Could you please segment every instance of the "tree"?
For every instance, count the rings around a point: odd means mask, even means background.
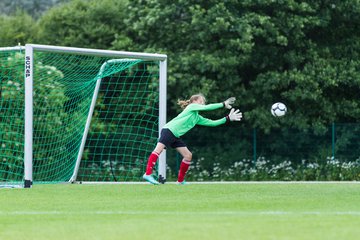
[[[243,137],[250,138],[255,127],[259,138],[271,140],[274,135],[270,135],[270,131],[277,131],[291,127],[299,131],[314,131],[315,135],[324,137],[331,122],[357,122],[360,117],[358,95],[360,88],[360,28],[360,2],[356,0],[275,1],[271,0],[216,1],[180,0],[176,2],[161,0],[142,0],[126,1],[106,0],[102,2],[75,0],[67,4],[56,6],[44,14],[39,20],[40,33],[37,42],[47,44],[83,47],[164,53],[168,54],[168,80],[169,118],[174,117],[180,110],[176,105],[177,98],[186,98],[197,92],[205,93],[209,102],[221,101],[234,94],[238,99],[237,105],[244,113],[244,120],[240,125],[250,131]],[[200,128],[189,133],[185,138],[194,144],[195,152],[200,148],[203,155],[214,156],[218,152],[211,147],[215,141],[220,149],[226,147],[227,139],[232,139],[234,131],[238,131],[238,126],[232,125],[226,128],[210,129]],[[288,107],[288,115],[282,119],[275,119],[270,114],[270,104],[282,100]],[[282,134],[283,138],[265,146],[264,152],[269,152],[273,149],[280,149],[291,136],[290,132]],[[216,158],[219,162],[234,161],[239,158],[234,150],[232,154]],[[211,141],[205,148],[196,140],[198,133]],[[242,149],[250,143],[240,140],[231,146],[235,149]],[[227,114],[222,109],[207,116],[213,118]]]
[[[159,0],[145,1],[139,0],[129,2],[128,34],[138,49],[168,53],[169,59],[168,89],[170,103],[169,118],[176,115],[179,110],[175,100],[180,97],[187,97],[199,91],[207,95],[210,102],[225,100],[229,95],[235,95],[238,99],[238,105],[244,113],[244,120],[241,125],[246,128],[256,128],[259,139],[272,139],[272,143],[264,144],[264,153],[270,155],[272,150],[282,148],[291,135],[269,135],[269,131],[292,128],[302,131],[314,131],[316,135],[323,136],[332,122],[357,122],[360,116],[357,92],[360,90],[360,66],[359,61],[360,47],[359,42],[360,4],[357,0],[337,1],[273,1],[269,0],[253,1],[178,1],[174,3]],[[185,138],[190,144],[194,144],[194,152],[201,148],[201,156],[219,156],[215,146],[221,144],[223,150],[229,139],[233,139],[236,126],[225,129],[201,129],[190,132]],[[270,114],[270,105],[280,100],[287,104],[289,111],[286,117],[281,120],[273,118]],[[232,145],[233,156],[215,158],[220,162],[240,160],[244,155],[238,155],[237,151],[247,144],[237,140]],[[197,141],[200,132],[203,139],[211,139],[211,141]],[[322,150],[319,144],[313,155]],[[209,116],[218,117],[218,112]],[[273,136],[280,137],[274,142]],[[301,146],[300,141],[294,150]]]
[[[39,25],[41,30],[38,38],[38,42],[44,44],[93,48],[104,49],[124,47],[128,46],[130,41],[123,33],[124,27],[125,9],[126,0],[122,1],[105,0],[100,2],[95,0],[88,1],[80,0],[75,0],[66,4],[60,5],[51,9],[42,16],[39,20]],[[122,39],[122,46],[117,43],[116,47],[113,47],[113,42],[118,39]]]
[[[2,0],[0,3],[0,14],[11,15],[15,14],[18,10],[25,12],[30,15],[34,18],[37,19],[44,12],[53,6],[62,3],[69,1],[70,0]]]
[[[0,15],[0,26],[1,24],[0,33],[0,46],[4,47],[15,46],[19,44],[22,44],[33,41],[37,33],[37,27],[35,21],[29,15],[24,12],[18,11],[15,15],[11,16]]]
[[[140,48],[156,49],[168,53],[171,66],[169,77],[169,85],[180,96],[193,90],[201,90],[211,95],[213,99],[219,100],[233,93],[246,96],[249,100],[244,103],[252,108],[256,107],[253,103],[259,103],[259,98],[265,91],[274,98],[279,97],[278,89],[286,95],[285,91],[290,91],[287,95],[291,95],[292,88],[286,85],[286,81],[278,78],[288,79],[289,73],[298,73],[302,76],[308,76],[311,71],[310,66],[319,70],[337,65],[337,69],[330,70],[322,77],[331,76],[336,72],[350,73],[355,80],[357,71],[357,57],[360,51],[358,42],[359,5],[357,1],[340,1],[327,5],[320,1],[313,1],[297,3],[291,0],[278,2],[276,1],[264,0],[259,2],[249,1],[229,1],[221,3],[217,1],[180,1],[176,4],[169,4],[165,1],[131,1],[129,9],[131,10],[127,23],[131,25],[129,34]],[[346,69],[347,63],[338,66],[338,62],[347,62],[352,61],[350,69]],[[304,80],[306,85],[306,81],[318,81],[312,76]],[[273,99],[266,99],[269,105]],[[317,88],[323,87],[319,81]],[[331,36],[326,39],[322,36]],[[264,86],[264,81],[269,83]],[[337,120],[333,117],[330,121]],[[313,93],[313,89],[308,89]]]

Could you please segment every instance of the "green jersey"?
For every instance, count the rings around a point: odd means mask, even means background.
[[[213,120],[202,117],[199,113],[199,111],[208,111],[218,109],[224,107],[223,103],[219,103],[204,105],[195,103],[191,103],[176,117],[170,121],[163,127],[169,129],[177,138],[183,135],[191,129],[196,125],[211,126],[217,126],[226,123],[226,117],[217,120]]]

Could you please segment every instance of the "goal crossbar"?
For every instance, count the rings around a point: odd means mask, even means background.
[[[134,52],[118,51],[110,50],[103,50],[84,48],[69,47],[55,46],[46,45],[30,44],[26,44],[25,48],[32,48],[32,49],[41,51],[45,52],[49,52],[68,53],[84,55],[101,56],[115,57],[119,58],[124,57],[139,59],[144,60],[151,60],[166,61],[167,59],[167,55],[163,54],[159,54]]]

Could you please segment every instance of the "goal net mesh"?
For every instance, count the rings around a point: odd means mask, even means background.
[[[33,182],[61,182],[68,181],[73,174],[79,152],[97,81],[101,81],[91,122],[86,141],[78,174],[77,181],[138,181],[144,171],[148,154],[155,145],[158,134],[159,102],[159,62],[127,58],[118,59],[102,56],[80,55],[67,53],[34,51],[33,96]],[[0,101],[1,110],[0,119],[1,135],[0,158],[0,181],[7,182],[19,182],[23,181],[24,163],[24,53],[19,51],[2,51],[0,55],[1,96]]]

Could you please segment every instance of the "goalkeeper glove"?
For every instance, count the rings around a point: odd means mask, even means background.
[[[235,97],[230,97],[230,98],[223,102],[224,106],[228,109],[230,109],[233,107],[230,105],[234,104],[234,103],[236,99]]]
[[[242,117],[242,114],[239,109],[236,110],[232,108],[228,116],[226,116],[226,118],[228,122],[231,121],[240,121]]]

